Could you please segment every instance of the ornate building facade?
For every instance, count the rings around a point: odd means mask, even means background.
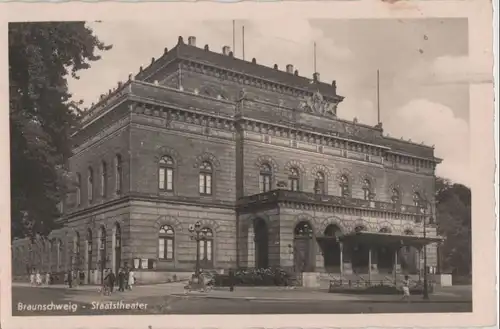
[[[23,276],[33,267],[42,271],[60,272],[72,269],[85,272],[87,282],[98,282],[103,268],[116,270],[122,266],[135,267],[141,281],[161,281],[175,274],[192,273],[195,267],[197,246],[187,228],[198,221],[207,233],[199,245],[201,267],[215,269],[266,267],[278,266],[298,272],[327,272],[346,275],[368,272],[373,275],[397,272],[416,273],[421,270],[421,249],[426,246],[429,266],[436,266],[436,228],[433,221],[435,168],[439,162],[432,147],[385,136],[381,124],[370,126],[337,118],[337,108],[344,98],[337,94],[335,80],[332,84],[322,83],[318,72],[310,79],[303,77],[290,64],[283,70],[259,65],[255,59],[249,62],[235,58],[227,46],[220,53],[197,47],[195,37],[190,37],[187,43],[180,37],[177,45],[123,83],[111,90],[89,109],[78,132],[73,135],[73,155],[69,161],[69,169],[74,175],[74,182],[63,204],[62,229],[53,231],[49,237],[33,241],[15,240],[12,245],[14,276]]]

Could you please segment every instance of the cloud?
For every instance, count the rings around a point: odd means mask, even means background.
[[[430,64],[424,61],[421,62],[410,69],[400,78],[407,79],[416,83],[427,85],[460,84],[492,83],[492,68],[488,61],[484,61],[474,60],[467,56],[441,56],[434,59]]]
[[[454,116],[452,109],[441,104],[432,102],[425,99],[416,99],[410,101],[393,114],[384,124],[385,131],[393,137],[403,137],[418,143],[423,142],[427,145],[435,145],[435,155],[444,160],[441,164],[437,166],[437,175],[447,178],[459,183],[468,184],[470,175],[469,152],[469,127],[466,121]]]

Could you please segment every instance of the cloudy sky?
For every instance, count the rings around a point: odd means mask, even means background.
[[[256,58],[258,63],[271,66],[277,63],[282,70],[288,64],[293,64],[302,76],[312,77],[314,69],[314,42],[317,50],[317,69],[323,81],[329,82],[336,80],[339,95],[347,97],[339,107],[339,117],[352,120],[356,116],[361,123],[376,124],[376,71],[380,69],[380,92],[381,116],[385,133],[398,138],[402,136],[406,139],[435,146],[436,156],[445,159],[436,171],[438,175],[469,185],[469,84],[482,73],[476,68],[472,68],[468,60],[468,28],[466,19],[376,20],[355,20],[306,20],[283,23],[282,21],[236,21],[236,37],[235,56],[242,57],[242,44],[241,29],[245,26],[245,59]],[[219,50],[225,45],[233,46],[232,21],[152,21],[129,21],[125,22],[106,22],[89,24],[102,41],[113,45],[113,49],[102,54],[102,60],[93,64],[92,68],[80,74],[80,80],[70,80],[70,89],[76,99],[83,99],[87,105],[97,100],[100,94],[116,86],[118,81],[125,81],[129,73],[136,73],[140,65],[148,66],[152,57],[160,57],[165,47],[173,48],[180,34],[186,40],[189,35],[196,35],[198,47],[209,43],[211,51]]]

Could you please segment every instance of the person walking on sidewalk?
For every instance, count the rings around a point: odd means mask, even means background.
[[[118,274],[118,281],[119,291],[122,292],[124,291],[125,285],[125,273],[123,269],[121,268],[120,267]]]
[[[410,302],[410,291],[409,284],[410,286],[409,280],[409,276],[407,275],[405,275],[403,282],[403,288],[402,286],[403,292],[403,298],[401,299],[408,301],[406,302]]]
[[[129,290],[132,290],[133,288],[134,283],[135,285],[135,274],[133,270],[131,270],[129,271],[128,280],[128,284]]]
[[[71,287],[72,289],[73,278],[73,274],[71,270],[68,270],[67,275],[67,283],[70,289]]]

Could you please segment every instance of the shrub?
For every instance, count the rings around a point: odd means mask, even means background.
[[[264,269],[251,269],[239,270],[235,271],[234,276],[234,285],[249,286],[275,286],[288,285],[290,275],[283,270],[279,268],[266,268]],[[222,275],[217,273],[214,277],[214,282],[216,286],[230,286],[230,277],[226,274]]]

